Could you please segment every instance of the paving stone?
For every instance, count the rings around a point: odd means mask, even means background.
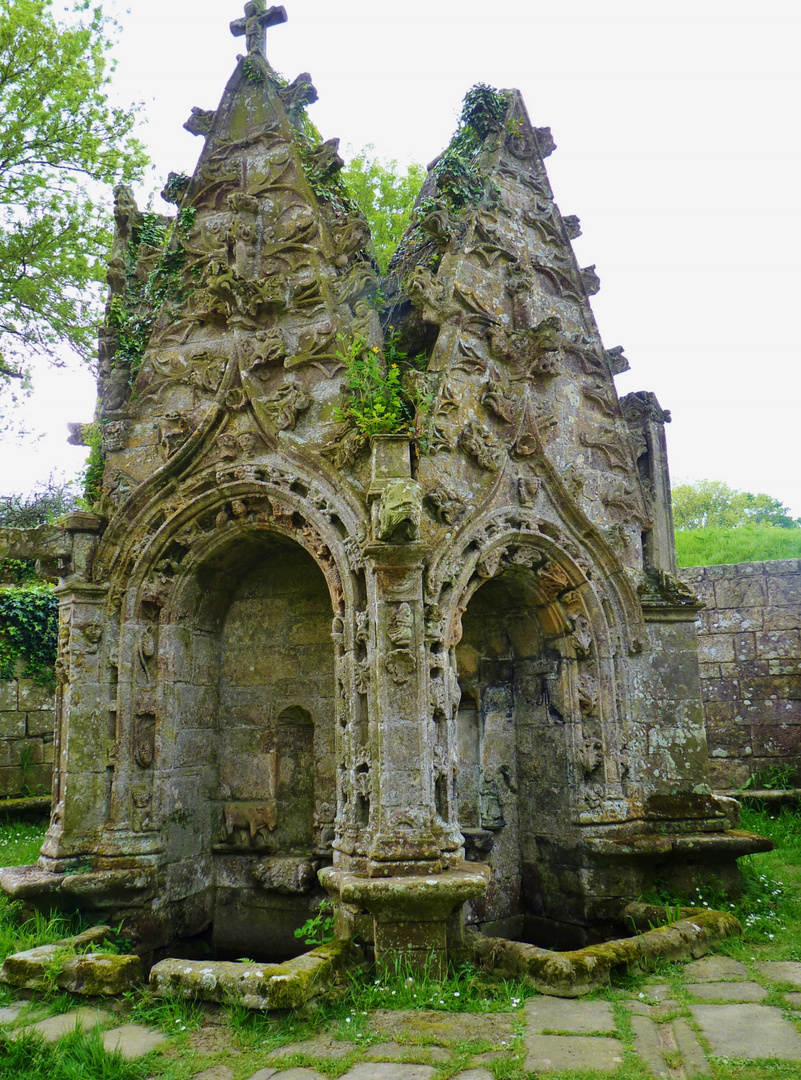
[[[617,1039],[604,1037],[596,1038],[587,1036],[531,1035],[525,1039],[526,1057],[524,1067],[525,1071],[558,1071],[570,1069],[590,1069],[598,1071],[615,1071],[623,1061],[624,1049],[623,1044]]]
[[[494,1080],[494,1075],[487,1070],[482,1068],[472,1068],[456,1073],[452,1080]]]
[[[562,1031],[574,1033],[611,1032],[616,1029],[609,1003],[600,1001],[588,1001],[541,996],[527,1000],[525,1007],[525,1014],[528,1025],[532,1031],[540,1032],[544,1030]]]
[[[375,1034],[399,1041],[409,1038],[430,1045],[445,1045],[472,1039],[486,1041],[496,1044],[513,1041],[514,1033],[510,1016],[506,1014],[452,1014],[430,1010],[379,1010],[370,1017],[370,1028]]]
[[[767,996],[768,992],[765,988],[754,982],[746,981],[742,982],[708,982],[685,985],[686,991],[696,998],[707,1001],[716,1000],[736,1002],[756,1002],[761,1001]]]
[[[292,1043],[272,1051],[267,1055],[271,1058],[281,1058],[299,1054],[335,1060],[343,1058],[354,1052],[358,1047],[353,1042],[336,1040],[323,1035],[306,1040]]]
[[[709,955],[686,964],[683,970],[684,975],[696,982],[731,980],[740,978],[748,979],[748,971],[744,964],[730,957]]]
[[[677,1001],[670,999],[666,999],[651,1008],[651,1018],[658,1021],[663,1021],[669,1018],[671,1015],[681,1011],[683,1007],[678,1005]]]
[[[801,1060],[801,1039],[792,1022],[784,1018],[780,1008],[755,1004],[736,1004],[722,1005],[700,1004],[690,1006],[690,1010],[700,1026],[714,1053],[729,1058],[744,1058],[751,1059],[769,1057],[784,1060]]]
[[[109,1053],[117,1049],[126,1060],[134,1060],[145,1055],[167,1040],[167,1036],[158,1031],[146,1028],[140,1025],[129,1023],[103,1033],[103,1045]],[[220,1080],[230,1080],[221,1076]]]
[[[234,1080],[234,1073],[231,1069],[224,1065],[217,1065],[204,1070],[193,1077],[192,1080]]]
[[[665,1001],[672,998],[672,987],[668,984],[661,984],[650,984],[643,987],[642,992],[646,998],[659,1002]]]
[[[632,1000],[623,1002],[623,1006],[630,1012],[635,1015],[650,1017],[652,1008],[647,1002],[643,1001]]]
[[[785,961],[759,962],[755,965],[758,972],[771,981],[790,984],[801,988],[801,962]]]
[[[346,1072],[341,1080],[431,1080],[437,1071],[431,1066],[419,1064],[411,1064],[389,1063],[359,1063]],[[288,1075],[284,1073],[282,1080]]]
[[[672,1022],[671,1027],[675,1043],[682,1057],[683,1070],[687,1080],[695,1076],[709,1073],[709,1067],[706,1055],[698,1040],[696,1033],[684,1018],[677,1018]]]
[[[790,1006],[795,1009],[801,1009],[801,993],[797,992],[786,992],[784,996]]]
[[[23,1004],[18,1004],[0,1008],[0,1027],[15,1022],[23,1008]]]
[[[475,1055],[472,1059],[473,1065],[483,1065],[492,1063],[508,1056],[509,1051],[503,1050],[497,1051],[489,1051]]]
[[[75,1030],[79,1025],[86,1031],[111,1019],[110,1014],[102,1010],[85,1007],[73,1011],[44,1019],[30,1026],[12,1032],[14,1038],[21,1034],[36,1033],[40,1034],[46,1042],[55,1042],[64,1035]]]
[[[657,1025],[649,1018],[639,1015],[633,1015],[631,1019],[634,1049],[641,1058],[657,1077],[668,1077],[670,1072],[664,1057],[664,1048],[660,1039],[660,1033]]]
[[[277,1072],[274,1075],[282,1080],[327,1080],[327,1078],[313,1069],[302,1067],[294,1067],[289,1069]],[[347,1073],[345,1075],[349,1076],[351,1074]],[[268,1076],[273,1074],[268,1073]]]
[[[270,1078],[277,1075],[277,1070],[274,1068],[264,1068],[259,1070],[246,1080],[270,1080]],[[283,1074],[285,1077],[286,1073]]]
[[[391,1059],[423,1063],[443,1063],[451,1060],[451,1055],[445,1048],[433,1046],[432,1047],[403,1044],[396,1042],[386,1042],[384,1043],[377,1043],[364,1048],[364,1055],[368,1060]]]

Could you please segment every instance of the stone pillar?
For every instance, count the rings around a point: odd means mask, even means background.
[[[644,485],[651,497],[652,529],[644,537],[644,559],[647,567],[675,574],[677,570],[670,479],[668,465],[665,426],[671,419],[670,411],[662,410],[653,392],[642,391],[630,394],[621,399],[621,405],[635,443],[638,469]]]
[[[69,581],[56,590],[60,600],[58,646],[52,820],[41,852],[54,862],[53,869],[63,869],[62,861],[93,854],[106,819],[110,788],[109,771],[113,766],[114,739],[109,720],[108,695],[102,668],[103,609],[108,587]]]
[[[423,586],[425,545],[418,540],[422,498],[421,487],[411,477],[409,442],[402,436],[383,436],[373,440],[369,498],[371,537],[365,548],[370,636],[366,666],[369,677],[370,779],[369,858],[364,875],[338,869],[321,872],[321,880],[330,893],[354,912],[366,910],[371,915],[377,961],[392,962],[399,957],[416,968],[443,974],[447,956],[447,921],[460,904],[484,893],[488,881],[484,867],[443,869],[443,847],[453,848],[452,838],[436,810],[434,753],[435,729],[430,698]]]

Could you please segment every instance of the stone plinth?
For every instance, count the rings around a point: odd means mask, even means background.
[[[484,895],[491,875],[488,867],[477,865],[469,870],[455,870],[429,875],[373,878],[330,870],[321,871],[320,878],[325,888],[339,903],[366,910],[372,916],[376,959],[380,966],[392,965],[397,958],[415,970],[424,970],[434,977],[444,977],[447,960],[447,923],[457,906]]]

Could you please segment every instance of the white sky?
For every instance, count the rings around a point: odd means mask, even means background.
[[[722,479],[737,488],[772,493],[801,517],[801,471],[798,444],[801,381],[797,317],[801,229],[798,130],[801,65],[798,60],[798,4],[793,0],[522,0],[286,0],[289,22],[268,31],[268,57],[288,79],[309,70],[321,97],[309,113],[325,138],[340,136],[342,150],[372,142],[381,157],[427,162],[444,148],[453,130],[465,91],[476,82],[521,89],[534,124],[551,126],[558,148],[546,163],[560,210],[581,217],[583,236],[573,243],[581,265],[596,264],[603,288],[591,301],[607,348],[623,344],[633,370],[617,378],[618,392],[652,389],[674,418],[668,430],[672,479]],[[130,11],[122,11],[115,91],[122,101],[144,101],[142,136],[156,164],[150,189],[158,191],[169,170],[192,173],[202,142],[181,129],[193,105],[214,108],[244,42],[229,35],[228,22],[243,12],[238,0],[130,0]],[[56,468],[79,469],[85,452],[63,444],[66,420],[91,420],[94,382],[84,373],[40,378],[43,390],[24,411],[29,425],[51,432],[37,443],[0,449],[0,489],[21,491]]]

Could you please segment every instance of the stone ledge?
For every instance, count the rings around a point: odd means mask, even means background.
[[[472,930],[466,931],[466,948],[478,962],[494,971],[523,978],[541,993],[553,996],[572,998],[586,994],[607,984],[613,969],[624,970],[636,967],[642,960],[660,958],[677,960],[705,955],[711,942],[741,932],[740,923],[728,913],[703,909],[681,909],[692,912],[691,917],[627,938],[618,939],[574,951],[555,952],[520,942],[497,938],[487,938]],[[642,905],[630,905],[625,914],[631,909],[639,909]]]
[[[360,951],[350,940],[339,940],[316,948],[295,958],[279,964],[236,961],[200,961],[167,959],[155,965],[150,972],[150,990],[155,996],[162,997],[174,995],[212,1002],[238,1003],[249,1009],[264,1011],[295,1009],[330,988],[337,973],[360,958]]]
[[[109,938],[114,933],[108,926],[95,926],[74,937],[7,956],[0,970],[0,981],[17,988],[31,990],[49,990],[54,983],[60,990],[90,996],[118,995],[144,979],[139,956],[104,953],[76,953],[83,946],[99,943]]]
[[[668,857],[681,858],[690,853],[699,853],[729,859],[738,858],[744,855],[773,850],[773,842],[759,835],[739,830],[729,830],[721,833],[639,836],[612,838],[602,837],[588,838],[584,842],[590,855],[599,858],[645,858]]]

